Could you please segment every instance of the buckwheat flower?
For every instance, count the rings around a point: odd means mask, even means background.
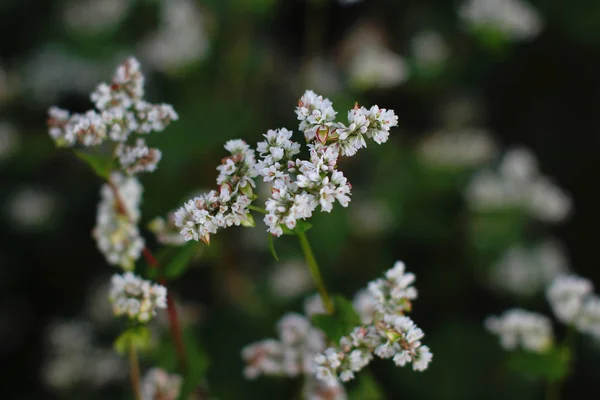
[[[141,323],[145,323],[152,319],[156,314],[156,310],[166,308],[167,304],[167,290],[164,286],[142,279],[130,272],[127,272],[121,275],[116,274],[112,277],[109,295],[109,299],[113,306],[113,312],[115,316],[127,315],[130,319]]]
[[[542,177],[538,177],[533,183],[531,187],[530,209],[532,214],[540,220],[555,223],[563,221],[569,216],[572,208],[572,202],[571,198],[568,194],[549,179]]]
[[[273,294],[280,299],[292,299],[306,292],[314,287],[313,281],[307,266],[303,261],[297,260],[287,261],[276,266],[269,278],[269,285]]]
[[[117,146],[116,153],[122,168],[130,175],[133,175],[140,172],[151,172],[155,170],[162,156],[161,150],[150,148],[148,147],[144,139],[138,138],[136,142],[135,146],[128,146],[121,143]]]
[[[316,294],[306,298],[304,302],[304,314],[310,319],[313,315],[320,314],[326,314],[327,312],[323,303],[321,296]]]
[[[584,303],[584,299],[593,292],[593,285],[589,280],[575,275],[564,275],[556,278],[546,290],[546,296],[556,317],[562,322],[566,324],[573,324],[580,313]]]
[[[175,212],[171,212],[167,214],[166,218],[160,217],[155,218],[148,223],[148,229],[155,234],[158,242],[162,244],[173,246],[183,246],[186,242],[185,238],[180,233],[180,229],[175,224]]]
[[[502,33],[512,40],[523,40],[532,38],[538,35],[544,25],[537,10],[532,7],[529,3],[518,0],[466,0],[460,7],[458,11],[459,16],[468,27],[472,29],[490,29]]]
[[[261,159],[256,165],[257,172],[263,177],[264,182],[271,182],[276,179],[281,179],[286,174],[288,162],[292,160],[294,156],[300,153],[300,144],[291,140],[293,133],[285,128],[281,128],[276,130],[269,130],[264,136],[266,140],[257,144],[257,150]]]
[[[317,94],[311,90],[307,90],[299,100],[296,112],[298,118],[301,122],[299,128],[304,133],[306,141],[309,142],[316,138],[318,134],[320,138],[327,136],[333,126],[337,112],[333,109],[331,101]]]
[[[367,45],[360,47],[350,61],[348,71],[348,75],[352,86],[358,89],[365,90],[376,88],[389,88],[397,86],[408,80],[409,72],[405,59],[400,55],[394,52],[384,45],[379,43],[373,43],[373,45]]]
[[[520,296],[530,296],[540,291],[553,281],[559,275],[566,274],[569,269],[568,261],[561,245],[554,241],[547,241],[530,248],[516,246],[509,248],[500,260],[492,268],[490,280],[494,286],[506,292]]]
[[[249,379],[253,379],[261,375],[282,376],[293,377],[312,373],[314,365],[312,361],[316,354],[324,350],[325,346],[325,337],[321,331],[313,327],[308,319],[300,314],[286,313],[278,323],[279,340],[268,339],[246,346],[242,351],[242,357],[247,365],[244,371],[245,376]]]
[[[392,358],[396,365],[401,366],[411,363],[414,371],[425,371],[432,359],[432,354],[429,348],[421,343],[424,333],[405,313],[410,311],[411,305],[410,300],[415,299],[418,294],[413,286],[414,274],[406,273],[404,264],[399,261],[385,275],[385,279],[379,279],[368,284],[369,290],[359,292],[355,298],[354,305],[361,318],[362,325],[357,327],[347,336],[342,337],[336,347],[330,347],[314,358],[317,368],[316,377],[331,387],[335,387],[354,378],[356,373],[368,365],[375,356],[386,359]]]
[[[181,391],[183,380],[180,375],[170,374],[159,368],[152,368],[146,372],[141,382],[141,394],[142,400],[174,400],[178,399]]]
[[[49,120],[48,118],[49,134],[58,146],[70,146],[74,144],[77,139],[73,130],[73,126],[70,122],[70,113],[67,111],[56,107],[52,107],[48,110]]]
[[[332,387],[327,385],[322,381],[313,377],[307,377],[303,390],[303,395],[305,399],[314,400],[345,400],[348,398],[345,389],[341,386]]]
[[[501,344],[505,349],[512,350],[520,347],[525,350],[537,353],[542,353],[549,349],[553,343],[553,336],[551,323],[549,319],[542,315],[520,309],[513,309],[504,312],[502,316],[498,317],[493,316],[486,319],[485,324],[486,328],[491,332],[499,336]]]
[[[160,70],[169,72],[186,66],[204,57],[209,47],[209,43],[206,33],[206,17],[196,2],[189,0],[161,0],[159,3],[160,9],[158,29],[142,42],[140,51],[152,66]]]
[[[450,168],[456,167],[461,168],[476,166],[484,164],[489,161],[497,154],[498,150],[494,140],[489,132],[485,129],[473,128],[462,129],[450,131],[444,130],[433,133],[422,140],[419,146],[419,152],[423,160],[427,163],[433,165]]]
[[[435,31],[421,31],[411,39],[411,47],[413,56],[418,64],[425,67],[434,67],[439,66],[445,62],[448,57],[449,50],[441,34]]]
[[[600,339],[600,299],[596,295],[586,297],[581,308],[579,313],[575,319],[575,326],[578,331],[590,334],[597,339]]]
[[[112,28],[122,21],[128,10],[131,3],[127,0],[84,0],[82,1],[70,1],[65,4],[65,8],[63,14],[63,19],[65,23],[69,28],[90,33],[97,33]]]
[[[110,184],[105,184],[101,190],[101,200],[98,207],[96,225],[92,233],[97,243],[99,249],[104,255],[110,264],[117,265],[126,270],[133,270],[135,261],[140,257],[144,245],[144,241],[140,234],[137,224],[140,218],[140,212],[139,208],[142,194],[142,185],[134,178],[126,178],[117,173],[113,173],[110,179],[117,189],[120,199],[125,210],[121,210]]]

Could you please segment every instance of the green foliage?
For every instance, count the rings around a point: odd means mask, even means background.
[[[372,373],[365,369],[358,375],[357,380],[357,385],[348,391],[348,396],[349,400],[362,400],[369,399],[373,400],[378,399],[385,399],[386,397],[380,385],[375,378]]]
[[[268,241],[269,249],[275,261],[279,262],[279,258],[276,252],[274,245],[274,240],[272,235],[270,234],[268,234]]]
[[[183,246],[166,248],[164,251],[159,254],[159,262],[161,266],[162,275],[169,279],[175,279],[181,276],[191,264],[192,260],[202,252],[203,246],[199,243],[192,241]]]
[[[98,176],[106,180],[110,179],[110,174],[113,168],[114,162],[112,155],[108,154],[100,153],[95,153],[80,151],[75,151],[76,156],[88,164],[94,171]]]
[[[187,360],[188,361],[187,370],[184,377],[184,381],[179,399],[182,400],[188,399],[189,395],[199,386],[204,382],[206,373],[210,363],[208,356],[204,350],[199,344],[199,339],[195,337],[194,332],[191,328],[183,331],[183,336]]]
[[[131,345],[135,345],[139,349],[143,350],[148,348],[151,338],[151,334],[149,329],[145,326],[136,326],[128,329],[124,332],[115,340],[113,345],[115,349],[119,354],[123,355],[127,353]]]
[[[343,297],[335,294],[332,298],[335,310],[334,314],[330,315],[324,314],[317,314],[312,317],[312,322],[314,326],[322,330],[330,341],[338,343],[341,337],[348,335],[355,327],[361,325],[361,321],[360,317],[353,307],[352,303]]]
[[[508,364],[509,368],[525,376],[536,378],[541,378],[550,381],[558,381],[563,379],[568,376],[571,356],[569,348],[561,346],[549,349],[547,352],[541,354],[524,351],[522,350],[511,352],[508,359]]]
[[[288,228],[284,225],[282,226],[283,234],[286,235],[296,235],[300,233],[304,233],[305,232],[312,228],[312,224],[304,220],[297,220],[297,222],[296,227],[292,230]]]

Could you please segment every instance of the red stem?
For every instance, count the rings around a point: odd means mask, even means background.
[[[168,287],[166,278],[161,276],[159,278],[159,283],[167,288],[167,309],[171,336],[179,359],[180,366],[182,371],[185,371],[187,367],[187,362],[184,343],[178,315],[174,300]],[[115,200],[117,211],[121,214],[129,217],[123,201],[116,185],[109,179],[108,184],[112,189]],[[152,268],[160,272],[160,264],[149,248],[144,246],[142,253],[145,260],[150,266]]]

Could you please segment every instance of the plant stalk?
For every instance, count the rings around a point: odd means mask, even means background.
[[[316,285],[325,308],[328,314],[333,314],[335,310],[332,302],[326,289],[321,276],[320,270],[311,247],[309,242],[305,233],[301,232],[302,233],[297,233],[305,258],[314,281]]]
[[[141,400],[140,375],[140,371],[138,358],[136,349],[135,344],[132,339],[129,346],[129,354],[130,374],[130,378],[133,392],[135,400]]]

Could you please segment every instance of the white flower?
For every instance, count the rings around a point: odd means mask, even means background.
[[[312,288],[314,285],[307,266],[303,261],[289,261],[277,265],[274,270],[269,279],[269,283],[271,290],[275,296],[281,299],[292,299]]]
[[[507,310],[501,317],[488,317],[485,322],[486,328],[491,332],[499,336],[502,346],[507,349],[512,350],[519,347],[532,352],[541,353],[547,350],[552,346],[553,340],[552,328],[550,320],[542,315],[520,309]]]
[[[82,1],[72,1],[66,2],[63,14],[63,19],[65,23],[69,28],[93,34],[109,29],[120,23],[127,13],[131,2],[128,0],[84,0]]]
[[[167,214],[166,218],[160,217],[156,217],[148,223],[148,227],[156,236],[158,242],[164,244],[172,246],[183,246],[186,242],[185,238],[181,234],[175,224],[175,215],[173,211]]]
[[[593,286],[591,282],[584,278],[573,275],[564,275],[556,278],[546,290],[546,296],[556,317],[562,322],[568,324],[572,324],[580,313],[584,302],[584,298],[593,292]]]
[[[53,216],[57,209],[57,199],[55,194],[43,188],[32,186],[28,187],[19,188],[6,199],[6,211],[12,223],[19,229],[29,231],[41,230],[51,225]]]
[[[142,400],[155,400],[159,399],[164,400],[175,400],[179,398],[183,380],[179,375],[172,375],[159,368],[152,368],[146,372],[141,382],[141,388]]]
[[[145,323],[152,319],[156,314],[156,310],[166,308],[167,304],[167,289],[163,286],[140,278],[130,272],[121,275],[115,274],[112,278],[109,299],[113,306],[113,312],[115,316],[127,315],[132,320]]]
[[[497,154],[497,147],[491,135],[487,130],[474,128],[469,128],[453,131],[447,131],[443,130],[432,134],[425,138],[419,145],[419,151],[424,161],[430,164],[443,167],[466,167],[477,166],[485,163]]]
[[[140,205],[142,193],[142,185],[134,178],[126,178],[117,173],[113,173],[110,178],[117,191],[124,210],[119,210],[120,206],[110,185],[106,183],[101,190],[101,200],[98,206],[96,225],[92,233],[99,249],[104,255],[110,264],[117,265],[126,270],[133,270],[135,261],[140,257],[144,245],[144,241],[139,232],[137,224],[140,218]]]
[[[530,4],[521,0],[466,0],[460,7],[458,12],[459,16],[467,26],[473,29],[492,29],[500,32],[514,40],[522,40],[532,38],[538,35],[544,25],[539,14]]]
[[[130,175],[145,171],[150,172],[154,171],[163,154],[157,149],[148,148],[143,138],[138,138],[136,142],[135,146],[128,146],[121,144],[118,145],[116,152],[117,155],[122,168]]]
[[[438,66],[445,62],[448,57],[449,50],[441,34],[434,31],[421,31],[411,39],[411,47],[413,56],[418,64],[426,67],[433,66]]]

